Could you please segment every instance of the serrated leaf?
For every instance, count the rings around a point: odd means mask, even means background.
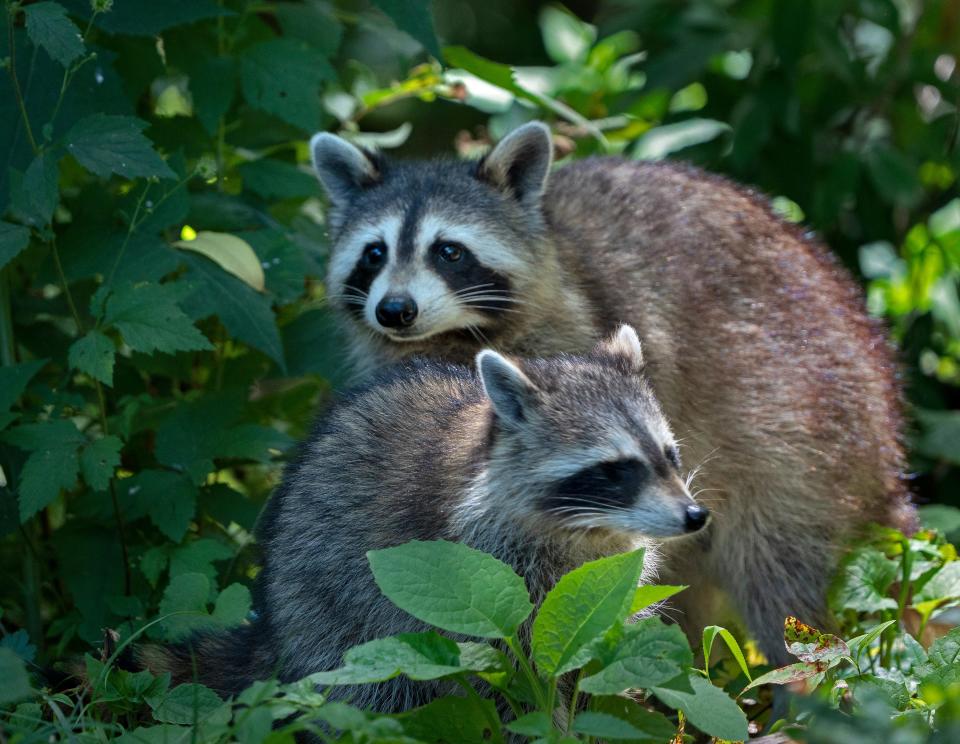
[[[120,454],[123,444],[117,436],[107,435],[96,441],[89,444],[83,449],[80,462],[83,478],[92,489],[99,491],[106,490],[114,473],[115,468],[119,466],[121,461]]]
[[[899,564],[887,558],[881,551],[871,548],[856,551],[851,559],[843,564],[834,585],[831,589],[831,605],[838,609],[849,609],[866,612],[897,608],[897,601],[886,595],[899,570]]]
[[[84,440],[83,436],[70,421],[53,421],[20,426],[3,434],[4,440],[31,452],[22,469],[18,488],[20,516],[22,523],[55,500],[61,490],[73,488],[76,484],[79,467],[77,450]]]
[[[584,678],[581,682],[581,689],[592,694],[615,695],[632,688],[648,688],[663,684],[679,675],[692,664],[693,655],[685,636],[678,626],[664,624],[658,617],[643,618],[633,626],[626,626],[624,636],[617,644],[614,657],[598,672]]]
[[[215,582],[218,573],[214,563],[234,558],[234,552],[229,546],[217,540],[209,538],[198,538],[176,548],[171,553],[169,571],[171,579],[186,573],[199,573],[205,575],[211,582]]]
[[[157,177],[175,179],[176,175],[154,149],[149,139],[141,133],[148,126],[145,121],[132,117],[103,114],[93,114],[82,119],[68,132],[66,139],[68,152],[75,157],[79,163],[95,174],[102,177],[116,174],[128,179],[139,177]]]
[[[626,722],[637,732],[630,740],[642,744],[661,744],[672,740],[676,732],[675,727],[663,714],[649,710],[628,697],[619,696],[595,696],[591,698],[591,710],[611,716]]]
[[[828,663],[844,656],[849,656],[850,652],[846,643],[840,638],[831,634],[824,634],[815,628],[799,621],[796,617],[789,616],[785,619],[784,628],[784,634],[785,644],[788,652],[809,663],[823,662]]]
[[[24,661],[11,650],[6,648],[0,648],[0,679],[4,680],[0,687],[0,705],[5,705],[16,702],[32,696],[33,692]]]
[[[424,0],[374,0],[374,3],[390,17],[398,27],[420,42],[429,54],[437,59],[441,58],[440,48],[436,36],[429,3]]]
[[[154,718],[159,721],[167,723],[186,724],[195,724],[200,721],[210,723],[209,717],[220,709],[223,701],[211,689],[199,684],[188,683],[179,685],[171,690],[157,706],[153,712]]]
[[[143,470],[134,477],[125,479],[118,484],[118,497],[125,510],[130,509],[136,514],[147,514],[160,531],[174,542],[178,542],[183,538],[196,511],[197,489],[185,476],[173,472],[157,470]]]
[[[159,3],[154,0],[123,0],[113,2],[109,12],[101,12],[96,16],[95,25],[112,34],[120,34],[132,36],[157,36],[162,32],[173,27],[191,24],[197,21],[218,16],[233,16],[236,12],[220,6],[213,0],[165,0]],[[86,20],[91,14],[91,0],[65,0],[71,11]]]
[[[533,609],[523,581],[510,567],[490,555],[461,544],[444,541],[413,541],[400,546],[368,552],[367,556],[377,584],[385,596],[399,607],[422,621],[451,632],[488,638],[510,638]]]
[[[161,285],[144,283],[119,285],[109,297],[105,305],[104,324],[117,328],[125,341],[132,349],[145,353],[157,351],[168,353],[180,351],[207,350],[214,348],[176,303],[182,289],[170,284]]]
[[[34,43],[42,48],[64,67],[69,67],[72,62],[84,53],[85,47],[79,28],[67,17],[65,8],[54,2],[41,2],[24,7],[27,33]]]
[[[5,648],[11,650],[26,662],[33,662],[36,656],[36,646],[31,643],[27,631],[23,629],[19,629],[0,638],[0,648]]]
[[[672,708],[682,710],[688,720],[702,732],[718,738],[733,741],[746,740],[749,736],[747,718],[736,702],[721,689],[699,675],[691,674],[689,680],[693,694],[665,687],[655,687],[652,692],[663,702]]]
[[[933,642],[928,650],[928,659],[930,664],[935,668],[950,666],[960,662],[960,627],[955,627]]]
[[[185,254],[184,259],[190,269],[190,276],[197,281],[197,291],[181,303],[189,314],[196,319],[216,315],[233,337],[246,343],[262,352],[272,359],[284,370],[285,366],[282,346],[274,315],[268,300],[203,256]]]
[[[241,80],[244,97],[252,107],[263,110],[300,129],[311,132],[321,128],[323,114],[320,103],[320,86],[323,80],[336,80],[336,74],[326,58],[301,41],[293,39],[275,39],[256,44],[246,49],[241,59]]]
[[[402,674],[416,680],[431,680],[467,671],[460,665],[460,651],[456,643],[432,631],[423,633],[403,634],[399,636],[377,639],[348,650],[339,669],[311,675],[310,679],[316,684],[331,685],[361,684],[386,681]]]
[[[534,712],[525,714],[507,724],[506,727],[510,732],[523,735],[529,737],[544,737],[548,736],[552,728],[553,724],[552,720],[548,714],[543,712]]]
[[[243,622],[249,614],[252,606],[252,599],[250,591],[245,585],[235,583],[228,586],[220,593],[216,599],[212,616],[217,622],[225,626],[237,625]]]
[[[30,237],[30,230],[26,227],[9,223],[4,221],[0,221],[0,270],[4,267],[25,249],[29,243]]]
[[[6,411],[13,405],[23,392],[29,382],[47,362],[47,360],[35,360],[14,365],[0,367],[0,412]]]
[[[112,385],[116,349],[112,340],[97,330],[91,330],[86,334],[72,343],[68,352],[68,362],[71,367],[85,373],[107,385]]]
[[[564,576],[545,598],[533,624],[531,648],[533,659],[542,673],[555,676],[584,665],[590,656],[590,644],[617,623],[623,621],[629,612],[642,569],[644,553],[643,549],[632,552],[600,559],[585,564]]]
[[[211,582],[205,575],[197,573],[186,573],[172,578],[165,591],[159,606],[159,616],[171,615],[163,620],[159,628],[165,638],[175,640],[188,634],[195,629],[210,626],[210,620],[207,605],[211,590]]]
[[[59,159],[48,151],[35,157],[18,183],[12,179],[11,188],[11,200],[14,213],[18,219],[34,227],[42,229],[50,224],[59,199]]]
[[[245,189],[252,191],[265,199],[305,198],[315,196],[318,192],[317,178],[290,163],[270,158],[265,158],[241,165],[238,169],[243,179]]]
[[[204,255],[216,263],[224,270],[240,279],[257,291],[263,291],[265,279],[263,269],[257,256],[252,247],[244,240],[229,233],[202,231],[193,240],[187,241],[183,240],[175,242],[174,246]]]

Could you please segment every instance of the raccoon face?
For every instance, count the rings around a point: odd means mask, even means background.
[[[587,356],[523,362],[520,367],[493,351],[481,351],[477,359],[480,376],[494,411],[497,425],[488,485],[491,493],[509,493],[513,503],[503,505],[517,515],[562,529],[603,529],[640,536],[666,538],[695,532],[705,525],[710,512],[693,501],[681,476],[679,454],[673,435],[642,373],[642,354],[638,338],[632,327],[625,326]]]
[[[479,340],[490,336],[514,314],[523,313],[522,291],[536,277],[538,244],[543,231],[540,201],[551,159],[551,142],[547,127],[536,122],[514,131],[479,163],[449,162],[391,163],[327,133],[317,134],[310,142],[316,172],[332,201],[328,219],[333,245],[326,283],[331,302],[365,327],[397,343],[415,342],[446,333],[469,333]]]

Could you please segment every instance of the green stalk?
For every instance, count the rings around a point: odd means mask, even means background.
[[[572,729],[579,697],[580,693],[580,685],[584,672],[584,668],[581,668],[578,672],[569,705],[566,728],[566,733],[570,734]]]
[[[551,712],[546,709],[547,702],[542,683],[533,670],[529,660],[523,650],[518,636],[515,634],[513,637],[505,639],[508,647],[516,658],[521,669],[528,681],[540,707],[546,712]]]
[[[9,64],[9,69],[15,96],[22,118],[27,136],[34,154],[38,154],[40,150],[33,134],[16,71],[16,50],[13,23],[16,10],[10,1],[6,2],[7,15],[8,39],[10,59]]]

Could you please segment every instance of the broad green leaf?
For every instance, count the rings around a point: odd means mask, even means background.
[[[94,114],[79,121],[69,132],[66,137],[68,152],[76,158],[80,164],[95,174],[102,177],[116,174],[128,179],[154,176],[173,179],[177,176],[155,151],[151,141],[141,133],[148,125],[142,120],[131,117],[102,114]]]
[[[46,365],[47,360],[35,360],[14,365],[0,367],[0,412],[4,412],[13,406],[25,389],[30,380],[35,376],[38,371]]]
[[[175,548],[171,551],[169,570],[171,579],[187,573],[199,573],[207,577],[211,583],[215,583],[218,572],[213,564],[234,558],[234,551],[227,545],[220,541],[205,537],[189,541],[181,546]]]
[[[679,675],[692,664],[693,655],[686,637],[677,625],[665,625],[658,617],[643,618],[635,624],[625,628],[623,638],[617,643],[614,657],[598,672],[584,678],[581,682],[581,689],[592,694],[615,695],[632,688],[648,688],[663,684]]]
[[[23,226],[0,221],[0,270],[4,267],[25,249],[29,243],[30,237],[30,232],[28,228]]]
[[[104,282],[97,291],[106,292],[114,285],[129,282],[156,281],[177,270],[180,265],[180,253],[156,236],[137,231],[128,236],[126,231],[121,232],[85,225],[66,233],[60,242],[63,266],[67,277],[70,282],[95,276],[102,277]]]
[[[718,738],[733,741],[742,741],[748,738],[747,718],[736,702],[723,691],[701,676],[692,673],[689,679],[693,694],[665,687],[656,687],[652,691],[661,701],[672,708],[682,710],[689,722],[702,732]]]
[[[266,199],[306,198],[318,194],[318,185],[316,177],[287,162],[269,158],[264,158],[241,165],[238,169],[243,179],[244,187]]]
[[[944,534],[948,534],[960,529],[960,509],[944,504],[932,504],[923,506],[918,509],[921,523],[925,529],[937,529]]]
[[[70,598],[79,615],[78,635],[89,643],[103,643],[103,627],[114,627],[118,619],[111,610],[106,598],[124,594],[123,553],[116,530],[105,529],[101,524],[82,524],[82,520],[73,520],[55,532],[53,537],[58,563],[58,579],[63,581],[69,591]],[[104,506],[109,509],[109,499],[105,499]]]
[[[405,733],[420,741],[441,742],[455,742],[459,744],[489,744],[492,739],[490,721],[500,719],[493,700],[476,697],[442,697],[399,717]]]
[[[592,696],[590,706],[592,711],[609,715],[626,722],[636,731],[631,741],[646,744],[661,744],[672,740],[676,732],[675,725],[661,713],[649,710],[628,697],[618,695],[614,696]]]
[[[933,642],[928,650],[928,659],[930,664],[935,668],[954,665],[960,662],[960,627],[955,627]]]
[[[79,28],[67,17],[65,8],[55,2],[41,2],[25,6],[26,28],[30,39],[37,45],[41,47],[63,66],[67,67],[84,53],[85,46]]]
[[[139,285],[129,284],[118,285],[107,300],[103,324],[117,328],[125,341],[132,349],[145,353],[157,351],[168,353],[180,351],[207,350],[214,348],[176,303],[182,293],[179,287],[169,284],[144,283]]]
[[[506,725],[507,730],[511,732],[529,737],[544,737],[548,736],[553,727],[552,719],[546,712],[532,712],[521,716]]]
[[[26,630],[21,629],[0,638],[0,648],[5,648],[14,652],[15,654],[28,663],[34,661],[36,657],[36,646],[30,642],[29,636]]]
[[[751,681],[751,676],[750,671],[738,642],[726,628],[714,625],[704,627],[702,639],[702,651],[704,658],[704,668],[708,671],[710,665],[709,660],[714,641],[718,634],[723,639],[731,653],[734,657],[747,679]]]
[[[68,362],[71,367],[87,374],[105,384],[111,387],[113,380],[113,371],[115,360],[116,349],[113,341],[102,333],[96,330],[91,330],[86,334],[72,343],[68,352]]]
[[[881,623],[865,634],[858,636],[847,641],[851,658],[858,661],[864,650],[868,648],[886,629],[898,622],[894,619]]]
[[[61,491],[72,489],[76,484],[79,467],[77,450],[84,438],[73,424],[67,421],[56,421],[18,427],[5,433],[6,440],[21,448],[32,451],[22,469],[18,488],[20,517],[22,523],[54,501]]]
[[[57,205],[59,197],[58,181],[59,177],[59,166],[58,159],[48,151],[35,157],[18,183],[14,181],[11,188],[11,198],[13,210],[18,219],[34,227],[42,229],[49,225]]]
[[[250,245],[244,240],[228,233],[200,231],[194,240],[182,240],[174,243],[175,247],[196,252],[207,257],[216,263],[224,270],[240,279],[257,291],[263,291],[265,282],[263,268],[257,256]]]
[[[266,229],[247,232],[244,237],[253,249],[264,271],[267,292],[273,295],[276,304],[285,305],[296,301],[304,295],[308,273],[317,273],[309,267],[302,242],[294,242],[293,236],[280,230]]]
[[[837,609],[849,609],[868,612],[897,608],[896,600],[886,595],[899,570],[898,563],[889,559],[880,551],[872,548],[866,548],[855,553],[850,561],[845,562],[831,591],[831,604]]]
[[[7,705],[32,696],[33,692],[24,661],[8,648],[0,648],[0,686],[0,705]]]
[[[960,560],[955,560],[944,565],[924,584],[922,588],[913,598],[913,604],[918,604],[922,602],[937,600],[951,600],[960,598]]]
[[[573,732],[597,738],[612,740],[645,740],[644,732],[623,719],[606,713],[591,711],[583,711],[576,716],[572,728]]]
[[[181,303],[192,318],[199,319],[215,314],[234,338],[246,343],[270,357],[284,370],[285,366],[282,347],[274,315],[268,299],[222,269],[204,256],[185,254],[185,261],[190,269],[189,277],[197,282],[197,290]]]
[[[922,409],[918,408],[915,415],[922,427],[923,433],[917,444],[917,452],[932,458],[943,459],[950,463],[960,464],[960,411],[951,410],[947,411]]]
[[[692,118],[681,122],[656,127],[643,134],[634,146],[631,153],[634,158],[645,160],[658,160],[686,148],[713,140],[731,130],[730,126],[724,122],[699,118]]]
[[[188,683],[179,685],[171,690],[153,711],[153,715],[156,720],[167,723],[186,724],[195,724],[199,722],[209,722],[209,716],[219,712],[222,705],[221,699],[211,689],[199,684]]]
[[[133,477],[124,479],[117,484],[118,497],[124,510],[131,510],[134,515],[146,514],[162,533],[175,542],[179,542],[183,538],[196,511],[197,489],[187,478],[180,474],[167,471],[143,470]]]
[[[645,609],[650,606],[667,599],[688,588],[684,585],[675,586],[667,585],[644,585],[637,588],[630,606],[629,614],[633,615]]]
[[[429,2],[422,0],[374,0],[374,4],[380,8],[396,23],[397,27],[404,31],[421,43],[428,53],[436,59],[441,59],[440,49],[436,36]]]
[[[154,0],[114,0],[108,12],[101,12],[96,18],[95,25],[113,34],[120,34],[134,36],[156,36],[168,29],[221,15],[226,16],[234,16],[234,11],[218,5],[217,0],[165,0],[159,3]],[[91,0],[69,0],[65,4],[80,17],[87,19],[91,16]]]
[[[337,17],[333,8],[318,4],[278,3],[275,7],[275,13],[285,36],[304,40],[320,52],[330,58],[334,56],[338,49],[343,35],[343,26]]]
[[[911,695],[904,684],[893,679],[886,678],[871,674],[865,674],[849,680],[853,692],[854,698],[858,703],[862,703],[869,697],[881,699],[894,710],[903,710],[908,707]]]
[[[545,598],[533,624],[531,648],[533,659],[542,674],[555,676],[582,666],[590,657],[589,644],[627,616],[636,590],[643,564],[643,549],[606,558],[584,564],[563,577]]]
[[[311,675],[311,680],[317,684],[330,685],[361,684],[386,681],[402,674],[414,680],[431,680],[469,671],[470,667],[461,665],[461,652],[458,644],[432,631],[422,633],[404,634],[399,636],[377,639],[346,651],[341,668]]]
[[[784,633],[785,642],[788,652],[809,663],[828,663],[850,655],[849,646],[840,638],[831,634],[823,634],[817,629],[803,623],[793,616],[785,618]]]
[[[263,110],[307,132],[312,132],[321,128],[323,116],[320,103],[320,85],[325,80],[336,80],[336,75],[327,60],[304,42],[293,39],[276,39],[264,41],[247,48],[241,58],[241,80],[244,97],[252,107]]]
[[[208,628],[212,625],[207,606],[211,591],[211,582],[205,575],[197,573],[188,573],[173,577],[165,590],[159,606],[159,616],[171,615],[154,628],[167,640],[175,641],[200,628]]]
[[[516,82],[513,69],[509,66],[488,60],[461,46],[444,47],[444,57],[450,66],[463,69],[483,80],[506,90],[521,98],[530,98],[529,93],[519,86]]]
[[[462,544],[443,541],[413,541],[400,546],[368,552],[367,556],[377,584],[385,596],[399,607],[422,621],[451,632],[488,638],[510,638],[533,609],[523,581],[510,567],[492,556]]]
[[[233,626],[241,624],[249,615],[252,605],[252,598],[250,590],[242,584],[235,583],[228,586],[220,593],[216,599],[212,616],[217,622],[225,626]]]
[[[195,114],[210,135],[217,133],[221,117],[227,114],[236,92],[238,76],[238,60],[233,57],[210,57],[201,61],[190,69],[189,86],[193,99]]]
[[[553,61],[559,63],[584,62],[597,36],[597,28],[582,21],[569,11],[562,7],[547,5],[540,10],[539,22],[545,49]]]
[[[751,689],[766,684],[782,685],[810,678],[822,672],[825,665],[821,665],[802,662],[798,662],[771,671],[753,679],[740,693],[741,696]]]
[[[869,173],[877,190],[883,198],[889,202],[906,207],[914,206],[922,196],[923,190],[917,174],[917,168],[911,161],[910,157],[887,145],[875,145],[866,153],[865,162]]]
[[[121,463],[120,452],[124,443],[115,435],[108,435],[87,445],[82,451],[80,461],[83,478],[90,487],[99,492],[107,489],[115,470]]]

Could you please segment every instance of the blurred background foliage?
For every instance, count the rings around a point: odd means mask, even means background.
[[[246,583],[255,571],[249,531],[294,441],[304,435],[317,404],[347,379],[341,349],[320,284],[327,255],[322,196],[308,165],[307,138],[322,128],[403,156],[475,155],[512,127],[538,117],[552,124],[559,160],[611,152],[630,158],[678,158],[727,175],[771,196],[778,213],[818,234],[862,281],[871,312],[887,321],[899,346],[910,409],[912,466],[919,503],[960,504],[960,145],[958,141],[960,0],[576,0],[563,5],[507,0],[257,2],[245,0],[70,0],[6,3],[0,46],[0,351],[0,559],[4,644],[32,643],[45,663],[100,639],[104,626],[130,632],[161,611],[200,610],[211,623],[236,622],[250,609]],[[960,527],[953,511],[932,508],[927,520],[956,535]],[[174,631],[166,623],[150,630],[160,638]]]

